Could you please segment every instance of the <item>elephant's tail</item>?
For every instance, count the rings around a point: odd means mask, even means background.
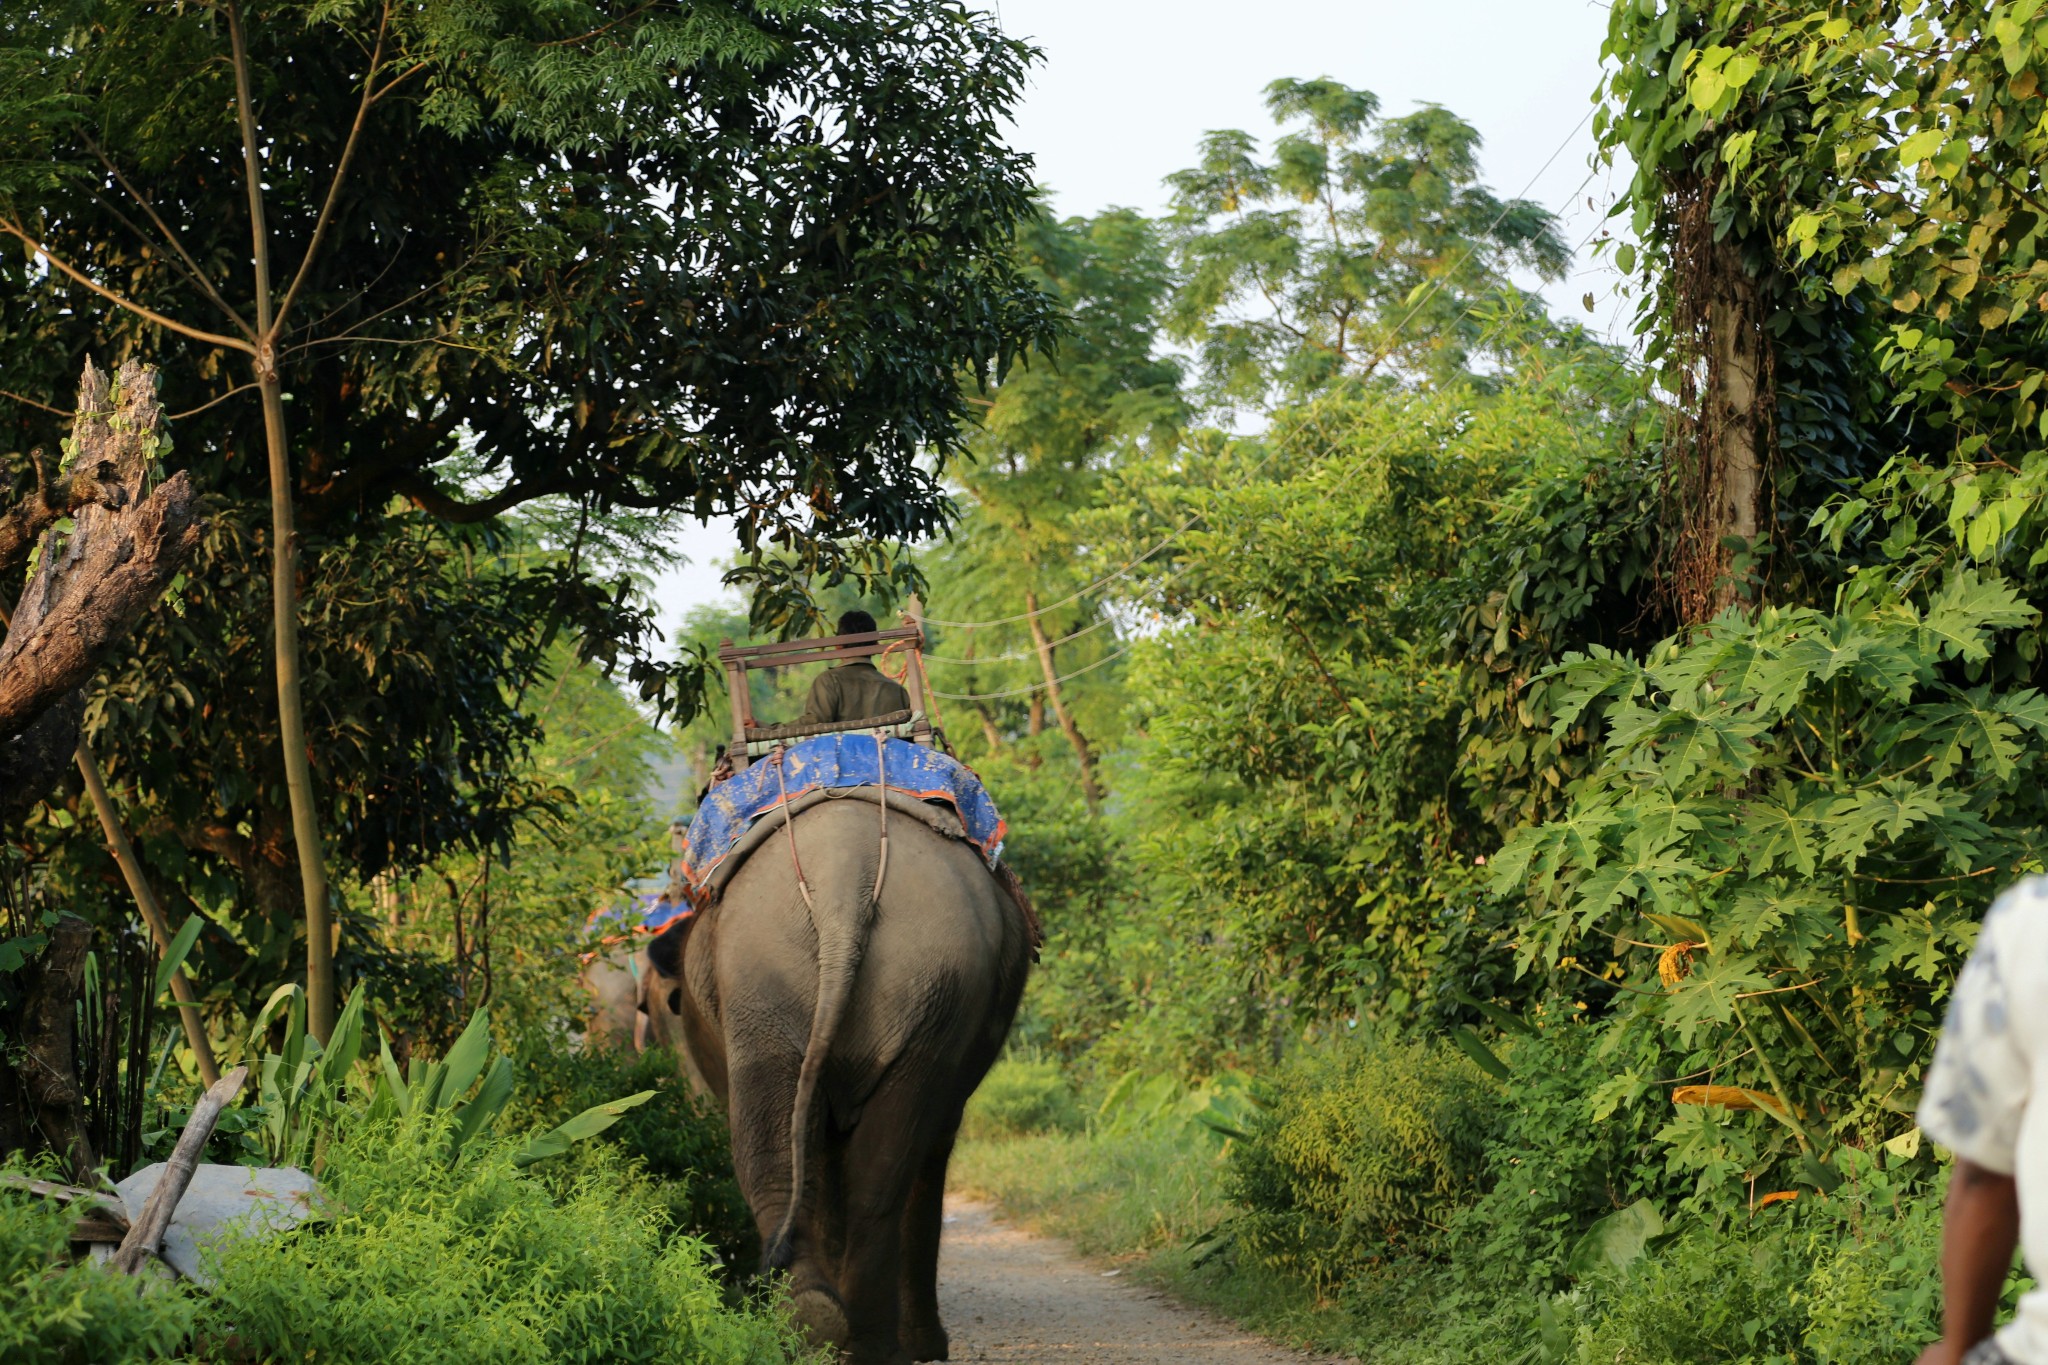
[[[793,1263],[795,1226],[804,1191],[814,1131],[813,1112],[822,1071],[851,1002],[880,885],[879,877],[872,894],[864,887],[835,887],[818,895],[828,903],[823,914],[806,887],[806,897],[818,942],[818,984],[812,1022],[798,1078],[791,1120],[791,1181],[788,1205],[781,1222],[764,1249],[764,1261],[769,1269],[786,1269]],[[828,902],[845,895],[856,897],[852,904],[833,906]]]

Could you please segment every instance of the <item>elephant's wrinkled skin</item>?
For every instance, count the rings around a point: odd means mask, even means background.
[[[966,1100],[996,1058],[1014,1016],[1032,955],[1022,907],[1001,889],[975,849],[895,810],[889,813],[889,859],[878,906],[870,905],[878,861],[878,808],[870,801],[848,799],[811,806],[793,818],[799,858],[816,907],[806,908],[786,838],[779,830],[736,871],[718,903],[697,916],[686,933],[663,934],[651,946],[650,1008],[679,1014],[687,1059],[726,1106],[738,1177],[774,1268],[788,1268],[795,1312],[816,1340],[840,1347],[858,1365],[946,1358],[946,1335],[937,1317],[936,1274],[946,1167]],[[808,1109],[802,1145],[791,1138]]]

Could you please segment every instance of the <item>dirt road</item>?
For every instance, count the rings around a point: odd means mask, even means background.
[[[1168,1365],[1173,1362],[1199,1362],[1208,1365],[1301,1365],[1314,1358],[1285,1349],[1178,1303],[1115,1272],[1085,1263],[1064,1245],[999,1223],[985,1203],[949,1198],[940,1265],[940,1301],[954,1362],[1057,1362],[1075,1365]]]

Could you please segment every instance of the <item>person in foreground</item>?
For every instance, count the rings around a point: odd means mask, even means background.
[[[800,721],[804,723],[828,723],[861,720],[909,709],[912,701],[906,688],[883,674],[870,659],[857,659],[823,671],[812,683]],[[873,634],[878,628],[873,615],[857,609],[845,612],[838,620],[836,635]]]
[[[2010,889],[1994,904],[1953,994],[1918,1115],[1923,1134],[1955,1153],[1943,1233],[1944,1334],[1919,1356],[1919,1365],[2048,1365],[2048,1288],[2037,1288],[2021,1298],[2013,1321],[1993,1334],[1994,1316],[2017,1243],[2023,1242],[2027,1265],[2038,1281],[2048,1270],[2048,1069],[2048,878],[2035,877]]]

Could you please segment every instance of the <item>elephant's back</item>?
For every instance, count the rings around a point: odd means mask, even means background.
[[[795,854],[781,833],[761,844],[734,875],[718,908],[722,961],[761,987],[764,967],[806,1021],[815,1003],[818,937],[811,918],[864,906],[881,869],[881,892],[865,936],[850,1009],[832,1051],[826,1090],[835,1110],[856,1109],[884,1074],[907,1067],[944,1077],[1007,1031],[1028,969],[1029,939],[1021,911],[1001,888],[977,849],[896,810],[889,811],[887,868],[881,864],[881,812],[872,800],[845,799],[812,806],[794,819]],[[796,883],[799,864],[815,904],[807,907]]]

